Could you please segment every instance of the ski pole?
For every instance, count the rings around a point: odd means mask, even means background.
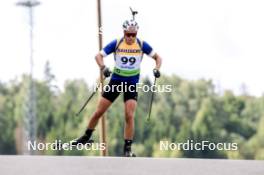
[[[99,88],[99,85],[98,87],[97,85],[95,90],[89,97],[86,101],[78,112],[77,114],[76,112],[76,116],[80,116],[79,115],[84,109],[89,102],[96,93]],[[106,77],[105,76],[103,80],[105,80]]]
[[[149,106],[149,111],[147,119],[148,123],[150,120],[151,113],[152,107],[152,105],[154,97],[154,91],[152,91],[151,97],[150,108]],[[156,86],[156,78],[155,76],[154,82],[154,86]]]
[[[88,103],[96,93],[98,88],[97,86],[96,91],[94,91],[86,101],[81,108],[77,114],[76,112],[76,116],[80,116],[79,115],[84,109]]]

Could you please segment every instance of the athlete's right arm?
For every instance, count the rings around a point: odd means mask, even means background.
[[[104,63],[103,59],[103,55],[99,52],[95,57],[97,63],[100,69],[101,69],[105,66]]]
[[[100,68],[101,69],[105,67],[104,63],[103,58],[104,57],[114,52],[115,52],[117,41],[118,40],[114,40],[111,42],[102,49],[95,57],[97,63]]]

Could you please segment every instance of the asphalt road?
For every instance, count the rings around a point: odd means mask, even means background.
[[[58,156],[0,156],[0,174],[3,175],[77,175],[264,175],[264,161],[242,160],[228,160],[206,159],[187,159],[165,158],[134,158],[102,157]]]

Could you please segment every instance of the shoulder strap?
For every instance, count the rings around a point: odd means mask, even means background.
[[[139,45],[141,50],[142,50],[143,44],[143,40],[141,40],[138,38],[137,37],[137,42]]]
[[[123,36],[121,39],[117,39],[117,42],[115,48],[114,55],[114,59],[116,59],[116,52],[118,48],[122,42],[123,40]]]
[[[142,59],[144,54],[143,49],[143,40],[141,40],[138,38],[137,37],[137,42],[140,47],[142,53],[141,55]]]
[[[117,41],[115,49],[115,54],[116,52],[116,51],[122,42],[123,40],[123,38],[119,39],[117,39]]]

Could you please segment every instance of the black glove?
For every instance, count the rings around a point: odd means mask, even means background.
[[[160,76],[161,75],[159,70],[157,69],[153,69],[153,73],[156,78],[159,78]]]
[[[106,77],[109,77],[111,74],[111,72],[109,68],[105,66],[104,65],[101,69],[101,71],[104,73],[102,74]]]

